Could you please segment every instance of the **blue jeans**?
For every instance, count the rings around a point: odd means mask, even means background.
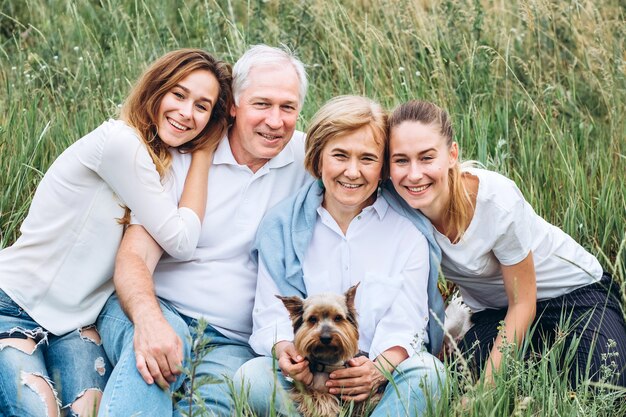
[[[79,398],[88,390],[93,389],[102,391],[111,372],[111,368],[100,342],[82,334],[83,329],[78,329],[66,334],[59,336],[50,333],[36,322],[4,292],[0,291],[0,416],[44,416],[53,411],[47,409],[40,395],[28,385],[26,377],[30,375],[39,376],[45,379],[56,394],[57,403],[72,416],[71,404]],[[32,339],[37,344],[31,354],[3,343],[3,340],[10,338]]]
[[[403,416],[412,417],[424,415],[427,409],[434,406],[439,397],[446,375],[443,364],[435,357],[425,352],[420,352],[400,363],[392,375],[393,381],[387,384],[380,401],[372,413],[371,417]],[[239,393],[247,393],[248,403],[254,413],[259,416],[264,416],[276,414],[287,416],[298,416],[295,405],[290,399],[287,391],[292,388],[293,384],[285,378],[277,367],[276,361],[270,357],[258,357],[248,362],[237,371],[234,378],[234,390]]]
[[[147,384],[137,370],[134,349],[134,326],[122,310],[116,295],[112,295],[105,305],[97,321],[106,353],[114,368],[103,395],[99,410],[99,416],[107,417],[128,416],[169,416],[173,415],[172,395],[181,385],[185,376],[181,373],[175,382],[170,384],[169,391],[163,390],[156,384]],[[183,343],[183,354],[185,358],[189,358],[190,346],[190,333],[186,323],[174,308],[164,301],[160,300],[161,309],[166,319],[180,337]]]
[[[203,355],[196,370],[196,378],[210,377],[212,383],[202,385],[198,389],[198,393],[203,400],[205,404],[192,404],[192,408],[195,415],[206,415],[198,413],[204,408],[213,416],[226,417],[232,416],[234,412],[234,405],[231,394],[230,384],[235,373],[242,365],[256,356],[254,352],[247,343],[231,339],[223,335],[211,326],[207,326],[202,336],[209,340],[208,352]],[[176,416],[188,414],[190,404],[189,400],[191,388],[189,378],[184,383],[186,396],[177,405]],[[199,338],[196,332],[198,320],[183,316],[190,328],[195,341]]]
[[[559,333],[567,332],[559,366],[569,363],[567,367],[570,385],[574,389],[586,379],[605,382],[626,387],[626,327],[620,302],[619,286],[607,272],[599,282],[582,287],[562,296],[537,302],[536,307],[537,314],[531,326],[534,330],[529,341],[533,351],[539,352],[554,344]],[[507,308],[502,309],[488,309],[473,314],[472,319],[473,325],[464,337],[459,346],[470,358],[470,368],[477,377],[487,362],[487,358],[498,334],[499,323],[506,316]],[[613,369],[612,375],[603,375],[602,368]],[[570,352],[572,343],[575,343],[576,351]],[[531,353],[530,348],[526,354],[527,359]],[[571,359],[565,357],[573,353]]]
[[[195,375],[196,380],[205,377],[211,378],[214,383],[202,385],[196,392],[203,400],[203,404],[190,403],[191,381],[181,374],[174,383],[170,384],[170,392],[161,390],[156,384],[147,385],[136,368],[133,340],[134,334],[133,326],[120,307],[117,297],[113,294],[107,302],[97,322],[101,332],[106,352],[115,367],[103,395],[99,416],[166,416],[187,414],[190,404],[195,413],[204,408],[215,416],[232,416],[232,403],[228,382],[240,366],[254,356],[252,349],[245,343],[229,339],[208,325],[204,333],[203,337],[210,339],[209,350],[200,360]],[[190,340],[192,336],[197,340],[196,330],[197,320],[180,314],[166,301],[160,300],[161,309],[166,319],[184,343],[183,352],[185,358],[191,358]],[[172,404],[172,396],[184,383],[183,398],[174,408]],[[189,367],[187,359],[183,366]]]

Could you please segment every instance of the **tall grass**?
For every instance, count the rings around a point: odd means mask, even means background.
[[[390,108],[411,97],[432,100],[450,110],[464,159],[476,159],[514,179],[539,214],[568,233],[599,258],[620,284],[626,303],[626,139],[626,43],[625,4],[619,0],[524,1],[480,0],[268,0],[264,1],[198,0],[0,0],[0,248],[14,242],[37,184],[56,156],[68,145],[116,113],[131,84],[147,64],[171,48],[200,46],[233,63],[251,43],[286,44],[297,50],[310,76],[311,86],[298,127],[305,129],[312,114],[331,96],[349,93],[368,95]],[[513,394],[486,390],[471,415],[503,415],[492,410],[509,410],[522,415],[578,415],[610,415],[587,391],[571,397],[563,385],[527,370]],[[447,412],[456,414],[461,385],[453,387]],[[619,394],[607,389],[602,400]]]

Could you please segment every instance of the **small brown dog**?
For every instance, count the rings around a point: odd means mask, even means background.
[[[344,295],[325,293],[311,296],[303,300],[299,297],[278,297],[288,310],[294,329],[294,344],[297,351],[309,361],[309,366],[313,375],[313,382],[308,386],[296,385],[291,393],[292,400],[298,404],[298,411],[305,417],[337,417],[342,409],[342,404],[337,396],[329,393],[325,385],[331,371],[349,366],[345,363],[358,354],[358,333],[357,314],[354,303],[357,284],[348,289]],[[361,415],[366,401],[354,405],[353,415]],[[376,393],[369,401],[368,406],[372,407],[380,398]]]

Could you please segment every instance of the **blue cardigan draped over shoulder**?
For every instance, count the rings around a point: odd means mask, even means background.
[[[252,257],[255,261],[259,255],[282,295],[287,296],[298,296],[305,298],[307,294],[304,282],[302,268],[305,255],[312,237],[317,215],[317,210],[322,202],[324,190],[317,180],[299,189],[297,194],[283,201],[270,210],[263,219],[259,227],[252,249]],[[392,209],[410,220],[427,239],[429,247],[429,259],[430,269],[428,281],[428,302],[430,314],[428,326],[429,342],[427,346],[429,352],[435,355],[440,351],[443,339],[443,331],[440,323],[444,322],[443,300],[437,286],[439,268],[441,257],[441,251],[434,238],[431,224],[427,218],[418,211],[413,209],[398,195],[390,181],[385,181],[381,188],[381,195],[389,204]]]

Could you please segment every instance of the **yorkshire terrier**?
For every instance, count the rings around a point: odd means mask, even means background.
[[[296,384],[289,395],[298,406],[298,410],[303,417],[337,417],[343,408],[338,396],[329,393],[325,384],[331,372],[348,367],[347,362],[358,354],[358,339],[359,335],[356,310],[354,301],[358,283],[348,289],[344,295],[325,293],[311,296],[303,300],[298,296],[288,297],[277,296],[288,310],[294,330],[294,344],[297,351],[308,360],[310,369],[313,374],[313,380],[310,385]],[[354,404],[353,415],[362,415],[367,407],[371,409],[380,398],[379,394],[373,394],[369,400]]]

